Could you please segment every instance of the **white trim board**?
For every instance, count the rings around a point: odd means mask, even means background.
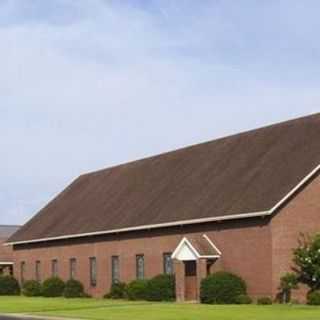
[[[209,222],[224,221],[228,220],[241,219],[245,218],[270,216],[293,195],[320,171],[320,164],[314,169],[305,177],[283,198],[272,208],[270,210],[250,213],[237,214],[231,215],[223,215],[215,217],[202,218],[198,219],[184,220],[172,222],[155,224],[124,228],[109,230],[93,232],[83,233],[49,237],[29,240],[17,241],[8,242],[3,245],[7,245],[5,246],[24,244],[44,242],[51,241],[69,239],[85,237],[103,235],[126,232],[135,231],[146,230],[167,227],[179,226],[195,224],[199,224]]]
[[[0,261],[0,266],[7,265],[12,265],[15,263],[11,262],[6,262]]]

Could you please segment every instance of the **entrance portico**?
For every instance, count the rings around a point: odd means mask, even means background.
[[[216,262],[220,258],[222,253],[220,251],[212,242],[207,235],[204,234],[200,236],[189,235],[182,239],[172,255],[175,267],[176,285],[176,300],[180,302],[187,301],[200,301],[200,290],[201,280],[207,276],[210,272],[210,266]]]

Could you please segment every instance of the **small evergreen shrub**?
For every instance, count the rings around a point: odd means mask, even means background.
[[[83,284],[79,281],[73,279],[69,279],[65,284],[63,295],[66,298],[77,298],[84,297],[84,295],[85,297]]]
[[[14,277],[10,276],[0,276],[0,296],[3,295],[20,295],[20,286],[18,282]]]
[[[36,297],[41,296],[42,292],[42,288],[40,282],[39,282],[35,280],[28,280],[23,283],[22,290],[22,294],[28,297]]]
[[[169,275],[163,274],[155,277],[148,281],[147,286],[147,300],[152,301],[171,301],[175,300],[175,279],[173,275]]]
[[[247,296],[249,295],[242,295],[244,294],[240,295],[237,298],[236,296],[236,300],[235,303],[238,304],[244,305],[245,304],[252,304],[252,300],[251,297]]]
[[[307,296],[307,304],[310,305],[320,305],[320,291],[318,290],[319,291],[314,291],[309,293]]]
[[[272,305],[272,299],[269,297],[262,297],[257,299],[257,304],[260,305]]]
[[[127,286],[125,283],[121,282],[115,282],[117,283],[113,283],[111,287],[110,292],[104,296],[104,298],[113,299],[125,299],[127,296]]]
[[[237,303],[237,298],[241,295],[246,295],[246,285],[244,281],[239,277],[231,273],[221,271],[210,275],[201,282],[200,294],[201,302],[208,304],[233,304]]]
[[[65,284],[60,278],[56,277],[52,277],[44,281],[42,287],[42,295],[45,297],[59,297],[63,295]]]
[[[127,291],[128,299],[131,300],[147,300],[147,290],[148,281],[146,280],[135,280],[131,282],[130,282],[127,287]]]

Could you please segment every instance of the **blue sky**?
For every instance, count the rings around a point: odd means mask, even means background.
[[[320,30],[320,1],[270,0],[233,1],[141,0],[76,0],[0,0],[0,223],[23,223],[81,173],[102,168],[279,121],[320,111],[320,44],[318,37]]]

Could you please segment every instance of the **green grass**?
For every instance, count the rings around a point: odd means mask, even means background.
[[[217,306],[186,304],[136,302],[87,299],[70,299],[68,300],[60,298],[51,299],[43,298],[5,297],[0,297],[0,313],[23,313],[41,315],[66,317],[82,319],[121,320],[224,320],[272,320],[276,319],[287,320],[316,320],[320,319],[320,307],[313,307],[300,305],[290,306],[277,305],[269,306],[258,306],[254,305],[246,306]]]

